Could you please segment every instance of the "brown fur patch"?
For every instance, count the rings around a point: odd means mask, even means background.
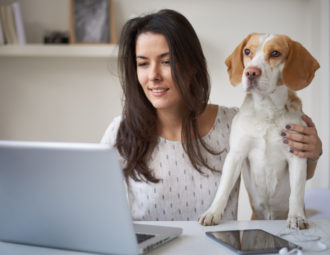
[[[288,95],[289,103],[288,107],[290,110],[290,108],[296,111],[302,111],[302,103],[299,97],[296,96],[296,93],[290,90],[288,90]]]
[[[256,52],[260,45],[259,40],[261,34],[253,34],[247,42],[245,46],[245,47],[242,48],[243,61],[244,67],[250,62],[255,55]],[[244,52],[245,49],[249,49],[251,53],[251,55],[250,56],[246,56]]]
[[[279,77],[276,85],[279,86],[283,85],[283,82],[282,77]]]
[[[288,55],[289,51],[289,45],[287,39],[287,37],[282,35],[276,35],[264,44],[264,49],[263,49],[266,60],[269,64],[272,70],[273,69],[277,67],[281,64],[284,63]],[[272,57],[271,54],[274,51],[278,51],[281,55],[277,57]]]
[[[246,44],[250,39],[252,37],[260,35],[260,34],[253,33],[253,34],[248,35],[235,49],[231,55],[226,59],[225,63],[227,66],[227,71],[229,75],[230,81],[233,86],[235,86],[241,83],[241,80],[244,68],[243,57],[243,51],[245,48]]]
[[[317,60],[299,43],[290,39],[288,36],[287,39],[289,46],[289,52],[285,64],[282,74],[282,78],[285,85],[292,90],[296,91],[304,88],[309,85],[314,77],[316,71],[320,66]]]

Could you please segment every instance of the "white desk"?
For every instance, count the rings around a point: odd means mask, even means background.
[[[204,255],[235,254],[225,247],[218,244],[212,240],[205,236],[206,231],[224,230],[261,228],[276,235],[286,229],[286,221],[234,221],[224,222],[217,226],[206,227],[202,226],[197,222],[190,221],[192,222],[176,221],[178,222],[141,222],[148,224],[153,224],[182,227],[183,231],[182,235],[176,239],[152,251],[148,255],[168,254],[169,255],[183,255],[187,254],[192,255],[196,254]],[[3,255],[71,255],[87,255],[87,253],[82,253],[71,251],[44,248],[0,242],[0,254]],[[311,227],[307,232],[311,234],[320,236],[325,244],[330,248],[330,220],[316,220],[311,222]],[[330,249],[322,252],[304,252],[304,254],[326,255],[330,254]],[[297,243],[303,247],[306,247],[306,244],[302,243]],[[290,240],[290,236],[286,239]]]

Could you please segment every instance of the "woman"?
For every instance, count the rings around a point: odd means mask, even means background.
[[[124,25],[119,43],[119,67],[124,97],[123,115],[113,120],[102,139],[102,143],[108,143],[116,147],[121,155],[128,191],[132,215],[134,220],[196,220],[210,205],[215,195],[221,176],[221,171],[228,148],[230,126],[237,109],[222,107],[208,104],[210,88],[206,63],[199,40],[192,26],[184,16],[172,10],[162,10],[156,13],[131,19]],[[321,143],[314,126],[306,127],[291,125],[291,130],[299,129],[301,136],[290,139],[291,133],[287,132],[286,138],[295,153],[303,153],[295,148],[308,138],[307,148],[301,156],[316,159],[321,151]],[[233,189],[224,214],[223,219],[236,219],[239,181]],[[316,163],[309,163],[309,176],[313,175]],[[312,125],[312,121],[308,119],[306,123]]]

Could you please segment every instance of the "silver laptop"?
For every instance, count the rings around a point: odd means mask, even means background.
[[[123,177],[116,150],[112,149],[107,145],[95,144],[55,143],[0,141],[0,240],[10,242],[105,254],[140,254],[177,237],[183,230],[179,228],[163,227],[150,225],[134,224],[131,219]]]

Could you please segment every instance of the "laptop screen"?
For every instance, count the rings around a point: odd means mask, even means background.
[[[93,144],[44,143],[0,141],[0,152],[0,240],[44,246],[68,249],[104,253],[138,253],[138,248],[127,200],[122,173],[116,151],[107,145]]]

